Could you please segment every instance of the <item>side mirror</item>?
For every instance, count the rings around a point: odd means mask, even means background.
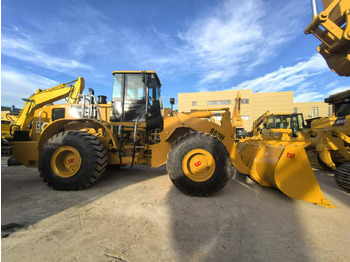
[[[171,109],[170,116],[173,116],[173,106],[175,103],[175,98],[170,98]]]

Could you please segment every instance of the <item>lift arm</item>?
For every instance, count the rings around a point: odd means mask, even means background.
[[[323,0],[324,11],[318,13],[316,0],[311,0],[313,12],[313,19],[309,26],[305,30],[305,34],[314,34],[322,43],[318,46],[317,50],[325,59],[330,69],[341,76],[350,76],[350,0]]]

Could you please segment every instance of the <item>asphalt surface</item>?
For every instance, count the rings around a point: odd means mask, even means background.
[[[182,261],[348,261],[350,256],[350,194],[338,188],[331,174],[324,171],[315,170],[316,177],[324,194],[337,209],[326,208],[298,200],[290,199],[277,190],[260,186],[241,174],[237,174],[217,195],[207,198],[190,197],[183,194],[174,187],[168,177],[165,167],[154,169],[141,165],[136,166],[132,169],[117,169],[109,168],[105,175],[93,186],[82,191],[68,192],[53,191],[42,182],[37,170],[18,166],[10,167],[6,166],[6,158],[2,157],[1,182],[1,191],[2,257],[4,261]]]

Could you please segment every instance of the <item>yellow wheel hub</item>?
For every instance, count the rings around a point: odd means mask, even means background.
[[[75,148],[68,146],[64,146],[59,148],[53,153],[50,163],[51,164],[51,168],[57,176],[64,178],[68,178],[74,176],[79,170],[81,166],[81,157],[79,153]]]
[[[193,149],[186,154],[182,162],[182,167],[185,175],[193,181],[198,182],[202,182],[206,181],[211,178],[214,173],[215,169],[215,161],[212,155],[207,151],[203,149]]]

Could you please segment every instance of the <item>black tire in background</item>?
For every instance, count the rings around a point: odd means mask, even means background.
[[[70,131],[59,133],[49,139],[40,151],[39,156],[39,167],[40,175],[45,183],[50,187],[57,190],[63,190],[67,191],[78,190],[88,187],[100,178],[103,174],[107,165],[107,151],[105,148],[103,143],[95,136],[89,133],[81,131]],[[70,148],[76,152],[78,152],[81,162],[79,169],[70,177],[63,177],[56,173],[55,173],[52,160],[53,155],[63,148]]]
[[[197,132],[190,132],[179,138],[175,141],[170,150],[167,157],[167,171],[169,174],[171,180],[176,187],[185,194],[193,196],[209,196],[214,194],[222,189],[233,175],[235,170],[231,163],[230,158],[225,146],[216,138],[207,133]],[[188,153],[195,150],[206,150],[214,158],[215,164],[215,169],[211,177],[204,181],[196,181],[185,174],[183,166],[183,161]]]
[[[339,165],[335,171],[335,175],[334,176],[335,180],[339,187],[343,188],[345,191],[350,192],[350,163],[342,163],[344,164]]]

